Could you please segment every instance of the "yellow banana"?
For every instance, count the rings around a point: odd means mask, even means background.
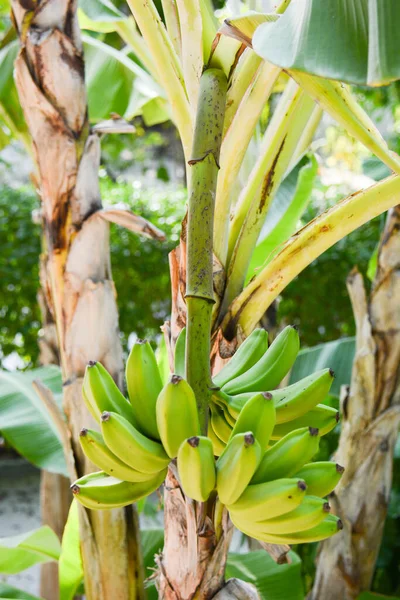
[[[332,492],[342,477],[345,468],[333,462],[325,461],[306,464],[294,476],[305,480],[306,482],[309,494],[322,497],[326,496]]]
[[[185,376],[185,363],[186,341],[186,328],[184,327],[179,334],[175,344],[174,361],[174,373],[184,378]]]
[[[262,521],[268,518],[272,519],[289,512],[293,510],[303,502],[307,487],[304,481],[294,478],[284,478],[269,482],[248,486],[238,500],[233,504],[228,507],[233,523],[235,518],[244,519],[250,521]]]
[[[247,402],[240,413],[232,432],[232,437],[239,433],[243,433],[247,431],[252,431],[256,439],[263,450],[267,448],[271,435],[275,425],[275,408],[272,394],[267,393],[258,393],[249,400]]]
[[[155,491],[163,482],[166,476],[167,468],[149,480],[144,482],[133,482],[122,481],[103,472],[92,473],[84,476],[77,480],[71,487],[72,492],[77,500],[86,508],[98,510],[110,509],[125,506],[133,503]]]
[[[305,427],[311,427],[319,430],[319,435],[322,436],[334,429],[339,420],[339,413],[336,409],[319,403],[316,407],[300,417],[291,421],[285,423],[277,424],[274,429],[271,436],[271,440],[278,440],[285,436],[292,431],[298,429]]]
[[[225,444],[227,444],[232,433],[232,428],[229,424],[225,418],[223,411],[219,407],[212,403],[210,406],[211,416],[210,420],[212,429],[220,440]]]
[[[334,379],[334,372],[328,368],[313,374],[287,387],[275,390],[272,393],[276,409],[276,423],[284,423],[300,417],[308,412],[321,402],[323,402],[328,394]]]
[[[223,391],[227,394],[231,395],[247,392],[260,392],[275,389],[289,371],[293,365],[299,350],[299,338],[297,330],[293,326],[288,326],[280,333],[259,361],[246,372],[232,380],[222,387]]]
[[[260,463],[262,452],[259,444],[251,432],[239,433],[231,439],[216,464],[217,474],[217,490],[220,501],[224,504],[229,505],[234,503],[245,490]]]
[[[292,476],[296,472],[318,452],[320,438],[317,429],[309,428],[304,428],[293,431],[277,442],[269,449],[265,453],[257,470],[252,480],[253,484],[271,481],[279,478]]]
[[[156,440],[160,439],[157,427],[156,412],[156,406],[157,398],[162,388],[162,382],[155,355],[151,346],[148,341],[138,339],[132,348],[126,364],[126,379],[128,392],[137,426],[140,431],[147,436]]]
[[[100,362],[90,361],[87,365],[84,378],[82,391],[84,400],[88,409],[96,421],[100,424],[100,418],[103,411],[112,411],[120,414],[131,423],[134,423],[134,417],[131,405],[122,394],[112,377]]]
[[[180,446],[183,441],[200,433],[200,428],[196,400],[193,390],[190,386],[181,376],[173,374],[168,383],[164,386],[157,399],[156,408],[157,426],[163,446],[170,458],[176,458]]]
[[[179,449],[177,461],[178,472],[182,488],[185,494],[190,498],[199,502],[205,502],[209,497],[215,487],[216,479],[216,473],[212,441],[207,437],[199,436],[195,436],[184,441]]]
[[[103,412],[101,419],[101,429],[104,440],[110,450],[121,460],[131,467],[144,473],[155,473],[166,468],[170,460],[160,443],[148,438],[141,433],[125,419],[120,415],[110,412]]]
[[[224,450],[225,448],[225,443],[220,440],[213,429],[211,423],[211,419],[209,419],[208,426],[208,430],[207,435],[210,440],[212,444],[213,452],[215,456],[220,456]]]
[[[324,521],[313,527],[304,531],[293,532],[280,535],[276,534],[261,532],[258,528],[258,522],[251,528],[242,528],[235,515],[232,520],[235,526],[247,535],[254,538],[267,543],[278,544],[293,544],[317,542],[330,537],[342,529],[343,525],[339,518],[333,515],[329,515]]]
[[[237,527],[245,529],[252,529],[256,527],[258,533],[280,535],[307,530],[321,523],[326,517],[330,510],[329,503],[322,499],[317,497],[307,495],[299,506],[293,510],[277,517],[257,522],[238,516],[235,519]]]
[[[222,387],[230,381],[244,373],[257,363],[265,353],[268,347],[268,334],[264,329],[260,328],[254,330],[239,347],[228,363],[225,365],[217,375],[213,376],[213,381],[217,386]]]
[[[147,481],[155,476],[153,474],[143,473],[129,466],[112,453],[105,443],[101,434],[93,430],[84,428],[80,433],[80,443],[85,454],[96,466],[109,475],[128,482],[140,482]]]

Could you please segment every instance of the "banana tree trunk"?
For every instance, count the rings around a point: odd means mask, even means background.
[[[379,249],[378,266],[370,297],[367,299],[362,277],[356,269],[348,277],[348,287],[353,307],[357,328],[357,345],[350,389],[343,401],[342,412],[342,429],[336,460],[347,468],[330,502],[334,511],[342,520],[344,528],[340,535],[322,543],[318,558],[315,584],[310,596],[314,600],[356,599],[361,592],[370,588],[382,537],[388,506],[392,480],[393,456],[400,420],[400,393],[399,382],[400,350],[400,206],[389,212]]]
[[[118,317],[109,259],[109,217],[103,213],[98,185],[99,141],[96,135],[89,132],[82,49],[76,14],[76,3],[72,0],[50,0],[43,2],[12,0],[13,16],[21,44],[21,50],[15,65],[15,76],[21,103],[32,138],[39,173],[42,214],[47,246],[45,268],[51,302],[51,308],[56,326],[64,384],[64,406],[70,429],[76,469],[79,476],[93,467],[85,461],[79,446],[79,431],[85,425],[91,425],[91,420],[82,400],[81,387],[85,366],[89,360],[100,360],[121,385],[122,353],[118,333]],[[86,597],[90,600],[104,598],[143,599],[142,573],[136,511],[132,506],[122,510],[81,514],[81,545],[85,574]]]

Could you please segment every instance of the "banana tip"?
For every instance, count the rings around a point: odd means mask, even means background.
[[[70,488],[73,494],[76,495],[80,493],[80,487],[78,485],[74,484],[70,486]]]
[[[86,436],[88,432],[87,428],[82,428],[79,433],[80,437],[82,437]]]
[[[97,361],[92,361],[91,359],[88,363],[88,367],[92,367],[96,365],[97,363]]]
[[[193,436],[187,440],[187,443],[193,448],[195,448],[199,446],[200,441],[199,437],[195,436]]]
[[[338,410],[335,416],[336,422],[338,423],[340,419],[340,415]]]
[[[307,486],[304,480],[299,480],[297,484],[298,488],[303,491],[305,491],[307,488]]]
[[[246,446],[250,446],[254,444],[255,443],[255,439],[253,434],[250,432],[248,433],[246,433],[244,437],[244,441]]]
[[[344,526],[343,527],[343,522],[339,519],[337,522],[337,527],[338,531],[342,530]]]
[[[319,432],[319,428],[309,427],[309,432],[311,436],[318,436]]]
[[[102,422],[106,422],[109,421],[111,416],[109,412],[105,411],[101,414],[101,420]]]
[[[323,505],[323,512],[328,513],[330,512],[331,508],[329,502],[325,502]]]
[[[170,380],[173,385],[177,385],[183,378],[181,376],[174,374],[171,376],[171,380]]]
[[[293,324],[289,326],[296,331],[300,330],[299,329],[299,327],[297,325]]]
[[[336,471],[341,474],[345,471],[345,468],[342,466],[338,464],[336,464]]]
[[[274,397],[273,396],[270,392],[263,392],[262,395],[265,399],[270,400]]]
[[[335,373],[330,367],[329,372],[332,378],[335,378]]]
[[[135,344],[140,345],[146,344],[148,340],[139,338],[137,340],[136,338]]]

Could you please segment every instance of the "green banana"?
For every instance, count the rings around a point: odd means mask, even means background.
[[[224,450],[225,448],[225,444],[219,438],[216,434],[212,427],[211,423],[211,419],[209,419],[208,426],[208,430],[207,435],[210,440],[212,444],[214,456],[220,456]]]
[[[157,398],[156,409],[157,425],[162,444],[170,458],[176,458],[180,446],[183,441],[200,433],[200,427],[197,408],[196,399],[193,391],[189,384],[180,376],[175,374],[171,376],[170,380],[164,387]]]
[[[280,333],[259,361],[246,372],[232,380],[222,387],[223,391],[227,394],[232,395],[239,394],[245,392],[260,392],[275,389],[289,371],[293,365],[299,350],[299,338],[297,330],[293,326],[288,326]]]
[[[236,419],[232,417],[232,416],[229,412],[226,406],[223,406],[222,409],[225,419],[232,429],[236,424]]]
[[[343,528],[341,520],[333,515],[329,515],[324,521],[313,527],[304,531],[299,531],[280,535],[276,534],[260,532],[258,528],[258,523],[254,525],[251,529],[247,528],[242,528],[235,515],[232,520],[235,526],[247,535],[254,538],[267,543],[278,544],[293,544],[317,542],[332,536]]]
[[[320,404],[304,415],[286,423],[277,424],[274,429],[271,436],[271,440],[278,440],[285,436],[292,431],[298,429],[305,427],[312,427],[319,430],[319,435],[322,436],[334,429],[339,420],[339,412],[335,409],[326,405]]]
[[[307,530],[317,525],[325,519],[330,510],[329,503],[322,499],[317,497],[307,495],[299,506],[293,510],[277,517],[257,522],[256,523],[252,520],[236,516],[236,524],[241,529],[252,529],[256,527],[258,533],[265,534],[276,534],[281,535],[289,533]]]
[[[260,328],[254,330],[239,347],[228,363],[225,365],[217,375],[213,376],[213,381],[218,387],[222,387],[230,381],[244,373],[252,367],[259,361],[266,351],[268,347],[268,334],[264,329]]]
[[[324,369],[313,374],[287,387],[276,390],[272,392],[276,409],[276,421],[278,424],[290,421],[304,415],[325,399],[328,394],[334,379],[334,374],[332,370],[328,369]]]
[[[185,363],[186,341],[186,328],[184,327],[180,332],[176,341],[175,347],[174,358],[174,373],[184,378],[185,376]]]
[[[131,405],[122,394],[112,377],[100,362],[90,361],[86,368],[82,390],[83,398],[88,409],[96,421],[100,423],[101,414],[105,411],[112,411],[120,414],[131,423],[134,423],[134,417]]]
[[[267,448],[271,435],[275,425],[275,408],[272,394],[268,392],[257,394],[247,401],[240,413],[232,432],[232,437],[239,433],[243,433],[247,431],[252,431],[256,439],[263,450]]]
[[[318,450],[320,438],[318,434],[318,429],[309,428],[305,427],[294,431],[290,433],[276,443],[266,451],[256,472],[251,482],[254,484],[271,481],[280,477],[290,477],[315,455]]]
[[[132,482],[122,481],[101,471],[84,476],[77,480],[71,487],[72,492],[74,496],[85,508],[101,510],[122,507],[133,503],[155,491],[163,483],[168,469],[164,469],[151,479],[144,482]]]
[[[209,497],[215,487],[216,479],[216,473],[212,441],[207,437],[199,436],[195,436],[184,441],[180,447],[178,454],[177,463],[178,471],[181,485],[184,492],[188,497],[199,502],[205,502]]]
[[[295,476],[305,480],[307,485],[308,492],[312,495],[324,497],[332,492],[342,477],[345,468],[333,462],[325,461],[323,462],[317,462],[304,465],[301,470],[296,473]]]
[[[166,468],[171,460],[160,443],[150,439],[145,436],[119,414],[111,412],[104,412],[101,417],[101,429],[104,440],[110,450],[121,460],[131,467],[144,473],[155,473]]]
[[[238,500],[233,504],[228,507],[233,523],[235,518],[244,519],[250,521],[262,521],[268,518],[272,519],[289,512],[293,510],[303,502],[307,487],[303,480],[292,478],[283,478],[269,482],[248,486]]]
[[[126,364],[126,379],[128,392],[137,426],[140,431],[147,436],[156,440],[160,439],[157,427],[156,412],[156,406],[157,398],[162,388],[162,382],[155,355],[151,346],[148,341],[138,339],[132,348]]]
[[[225,418],[223,411],[218,406],[211,404],[210,406],[211,416],[210,420],[212,429],[220,440],[225,444],[227,444],[232,433],[232,428],[229,424]]]
[[[262,454],[261,447],[251,432],[239,433],[232,437],[228,444],[216,463],[217,477],[217,490],[220,501],[226,505],[233,504],[245,490],[256,470],[260,462]]]
[[[216,404],[224,409],[232,416],[230,417],[236,421],[240,413],[247,401],[251,399],[255,394],[255,392],[248,392],[236,395],[227,395],[223,390],[213,391],[212,398],[212,402]]]
[[[109,475],[124,481],[133,482],[140,482],[147,481],[155,476],[153,474],[143,473],[129,466],[112,453],[105,443],[100,433],[94,430],[83,428],[80,433],[80,443],[85,454],[89,459],[92,462],[103,471]]]

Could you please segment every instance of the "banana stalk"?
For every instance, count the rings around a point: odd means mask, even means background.
[[[400,176],[393,175],[365,190],[360,191],[345,198],[334,206],[317,217],[289,239],[280,251],[231,304],[222,324],[226,336],[234,335],[237,325],[241,326],[245,335],[249,335],[272,302],[291,281],[314,260],[335,243],[365,223],[397,204],[399,200],[400,188]]]
[[[263,61],[243,96],[242,88],[240,91],[242,93],[240,105],[235,105],[235,115],[231,122],[229,127],[225,134],[221,148],[221,167],[218,178],[215,212],[214,229],[214,252],[222,264],[226,265],[228,246],[229,214],[232,197],[232,189],[235,183],[247,149],[263,109],[267,102],[280,71],[278,67]],[[253,62],[254,53],[249,50],[246,52],[251,52],[247,64]],[[246,77],[242,78],[247,83]],[[237,89],[243,87],[238,85]],[[227,107],[229,107],[227,97]],[[241,69],[241,73],[245,70]]]
[[[214,303],[213,282],[213,227],[214,205],[226,94],[226,78],[222,70],[208,69],[203,74],[200,83],[200,91],[193,146],[192,157],[189,163],[191,167],[191,188],[189,201],[187,243],[187,285],[186,289],[187,309],[186,378],[195,393],[202,434],[207,435],[208,402],[211,381],[210,368],[210,336],[212,307]]]
[[[183,146],[185,157],[189,157],[192,139],[192,119],[182,69],[177,54],[161,20],[157,10],[152,0],[144,0],[139,2],[132,0],[128,0],[129,6],[153,58],[157,72],[157,78],[161,83],[167,95],[171,108],[173,119],[179,131]]]
[[[266,217],[271,202],[296,150],[301,133],[306,125],[313,111],[314,103],[300,88],[294,88],[290,84],[287,96],[283,98],[281,109],[276,112],[272,120],[270,128],[266,135],[264,149],[239,200],[237,210],[232,223],[229,240],[228,255],[230,259],[228,274],[228,282],[222,309],[225,310],[242,289],[252,254]]]

